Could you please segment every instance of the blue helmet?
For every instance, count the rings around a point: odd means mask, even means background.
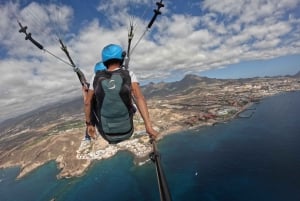
[[[114,59],[115,59],[123,60],[123,50],[121,46],[114,44],[110,44],[103,48],[102,53],[102,59],[103,63],[104,63],[109,60]]]
[[[96,63],[95,68],[94,66],[94,71],[96,74],[97,71],[106,70],[106,66],[102,63],[104,62],[99,61],[101,62]]]

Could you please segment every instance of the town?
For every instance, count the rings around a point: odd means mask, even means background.
[[[211,80],[192,75],[188,75],[185,79],[188,79],[190,84],[186,84],[186,89],[179,92],[172,92],[172,87],[156,85],[157,88],[151,90],[159,91],[159,89],[166,90],[170,90],[167,96],[156,95],[150,98],[148,102],[150,113],[152,117],[155,128],[159,130],[162,135],[165,135],[182,130],[194,128],[202,126],[210,126],[221,122],[228,121],[233,118],[242,116],[238,115],[254,104],[259,102],[262,98],[284,92],[300,90],[300,79],[290,77],[266,78],[231,80]],[[145,159],[151,151],[151,147],[149,143],[145,138],[144,126],[141,117],[137,114],[135,118],[135,134],[133,138],[117,145],[108,145],[103,149],[97,149],[95,144],[92,150],[84,150],[84,152],[78,152],[77,159],[104,159],[113,156],[120,150],[127,150],[133,153],[137,159]],[[180,87],[185,85],[181,80]],[[150,93],[145,90],[145,94]]]

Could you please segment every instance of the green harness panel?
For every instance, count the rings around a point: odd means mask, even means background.
[[[133,114],[131,111],[132,104],[131,101],[131,81],[130,76],[128,71],[120,69],[120,70],[112,72],[103,72],[97,73],[94,81],[94,85],[95,93],[97,104],[97,114],[99,121],[97,127],[99,131],[104,138],[111,143],[116,143],[124,140],[130,138],[133,132]]]
[[[122,86],[123,81],[120,75],[117,75],[113,74],[111,78],[112,79],[103,80],[102,83],[102,87],[104,91],[105,95],[102,106],[101,113],[101,119],[103,131],[106,133],[123,133],[127,132],[131,129],[130,118],[127,107],[122,100],[119,94]]]

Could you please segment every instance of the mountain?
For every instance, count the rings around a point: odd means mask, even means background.
[[[3,133],[9,134],[10,133],[15,133],[24,130],[28,128],[38,128],[50,122],[61,120],[62,121],[70,117],[79,119],[84,120],[84,114],[82,97],[80,95],[79,97],[69,101],[61,102],[42,107],[33,111],[5,121],[0,124],[0,138]],[[238,84],[242,85],[251,81],[261,79],[259,78],[233,79],[219,79],[203,77],[191,74],[187,74],[182,80],[174,82],[170,82],[150,83],[146,85],[141,87],[144,95],[148,99],[154,99],[152,98],[164,99],[168,96],[179,95],[188,95],[192,98],[192,94],[197,90],[199,94],[199,90],[200,91],[206,90],[207,86],[217,85],[226,86],[224,85]],[[300,77],[300,71],[292,77],[296,78]]]
[[[142,88],[144,94],[146,98],[150,98],[168,95],[175,94],[180,92],[181,93],[196,86],[197,86],[202,83],[203,84],[210,84],[220,82],[220,80],[211,78],[203,77],[191,74],[187,74],[182,80],[168,83],[166,82],[161,82],[156,84],[152,83],[149,84],[143,87]]]
[[[294,75],[293,76],[293,77],[298,78],[300,78],[300,71]]]

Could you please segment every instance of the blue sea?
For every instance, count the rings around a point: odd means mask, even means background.
[[[252,106],[253,115],[249,118],[239,118],[226,123],[216,125],[178,133],[168,136],[158,143],[158,148],[161,154],[162,164],[167,178],[173,201],[300,201],[300,92],[290,92],[263,99],[260,103]],[[96,161],[84,176],[79,178],[56,180],[58,172],[55,162],[50,162],[20,180],[15,179],[19,171],[18,167],[0,170],[0,201],[48,201],[54,198],[59,201],[160,201],[154,164],[150,162],[142,166],[134,166],[133,157],[129,152],[119,152],[114,158],[102,161]]]

